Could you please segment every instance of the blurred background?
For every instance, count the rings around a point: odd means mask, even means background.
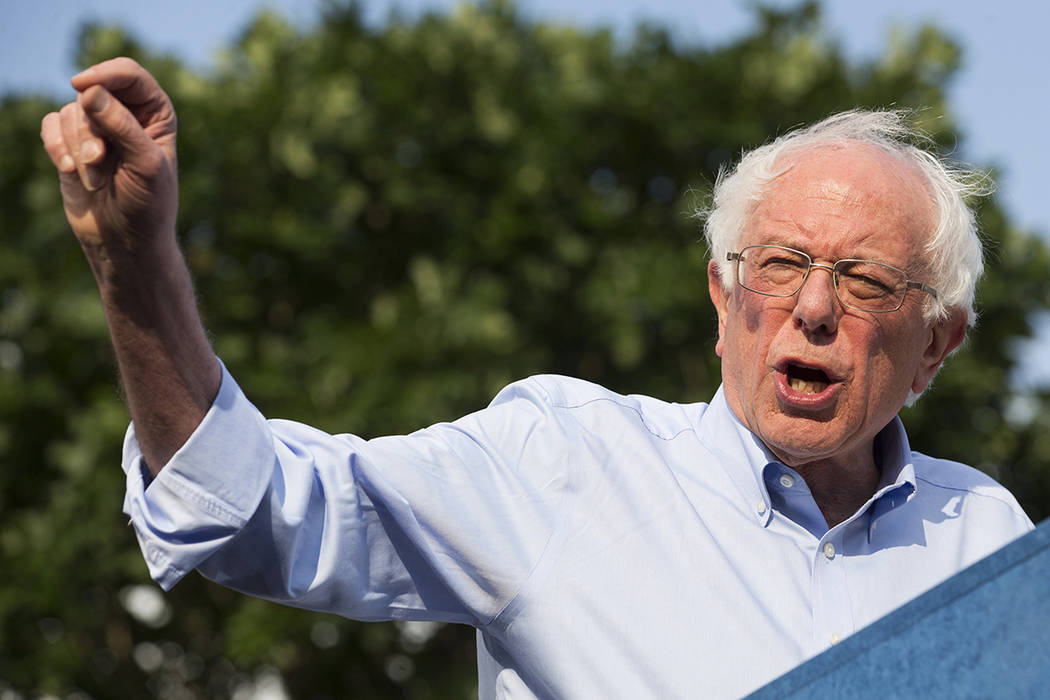
[[[903,413],[915,449],[978,466],[1012,489],[1035,522],[1050,515],[1050,382],[1044,330],[1050,309],[1050,204],[1041,167],[1050,153],[1045,82],[1047,9],[953,3],[951,15],[937,13],[935,2],[843,3],[572,3],[330,2],[122,3],[9,3],[0,35],[0,550],[0,698],[461,698],[475,694],[474,637],[470,629],[421,623],[363,624],[246,599],[191,575],[165,596],[149,580],[121,505],[120,445],[127,421],[93,281],[64,220],[55,175],[38,142],[40,117],[72,97],[67,77],[81,67],[118,54],[133,55],[159,78],[180,113],[181,237],[215,347],[264,413],[369,436],[406,431],[478,409],[506,382],[541,371],[577,375],[615,389],[684,402],[707,401],[719,383],[700,229],[691,212],[704,204],[719,166],[777,133],[852,106],[908,107],[945,153],[987,167],[1000,184],[999,194],[974,202],[986,240],[988,273],[979,290],[980,325],[919,404]]]

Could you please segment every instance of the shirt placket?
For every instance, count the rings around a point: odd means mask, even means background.
[[[819,540],[812,562],[813,642],[817,650],[826,648],[837,643],[855,631],[846,572],[846,557],[847,553],[844,542],[848,521],[830,530]]]
[[[825,526],[824,519],[801,477],[787,466],[775,461],[767,465],[763,473],[764,480],[771,494],[783,510],[783,515],[798,528],[797,534],[805,543],[799,542],[800,547],[810,555],[812,630],[813,653],[817,653],[854,632],[854,625],[845,569],[846,537],[856,516],[819,535]]]

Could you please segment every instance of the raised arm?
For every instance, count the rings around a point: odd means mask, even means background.
[[[66,216],[83,249],[98,284],[130,412],[148,466],[155,475],[198,426],[219,389],[221,373],[197,313],[190,277],[174,235],[177,209],[176,116],[170,100],[153,77],[132,59],[117,58],[89,68],[71,79],[78,98],[43,118],[41,132],[44,147],[58,171]]]

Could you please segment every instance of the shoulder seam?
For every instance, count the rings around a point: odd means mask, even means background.
[[[682,434],[688,432],[696,432],[692,426],[687,426],[682,428],[672,435],[667,437],[657,432],[648,424],[642,411],[636,407],[610,397],[596,397],[579,403],[571,404],[564,403],[560,404],[552,402],[551,406],[568,410],[582,408],[594,403],[601,402],[607,402],[612,403],[621,408],[633,411],[638,417],[642,425],[649,433],[655,437],[665,441],[672,441]]]

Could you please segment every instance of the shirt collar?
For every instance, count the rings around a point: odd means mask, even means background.
[[[701,419],[699,435],[706,447],[720,456],[727,472],[753,516],[764,526],[770,522],[773,508],[763,475],[768,465],[783,465],[763,442],[740,421],[729,407],[724,394],[724,387],[720,385]],[[910,446],[903,424],[896,415],[893,420],[876,436],[882,476],[877,491],[865,507],[874,503],[871,521],[913,497],[917,487]]]
[[[763,471],[766,465],[778,461],[765,444],[738,419],[729,407],[724,394],[724,388],[720,385],[701,419],[699,436],[706,447],[721,457],[721,462],[752,516],[763,526],[768,524],[772,515],[771,501],[763,479]]]
[[[887,489],[909,484],[914,488],[916,484],[914,464],[912,460],[912,453],[905,429],[899,416],[895,416],[893,420],[876,436],[876,441],[881,471],[881,478],[876,496]]]
[[[880,460],[881,478],[879,486],[870,502],[871,509],[868,524],[868,535],[871,540],[877,520],[883,515],[913,498],[918,487],[910,445],[902,422],[898,415],[875,437]]]

